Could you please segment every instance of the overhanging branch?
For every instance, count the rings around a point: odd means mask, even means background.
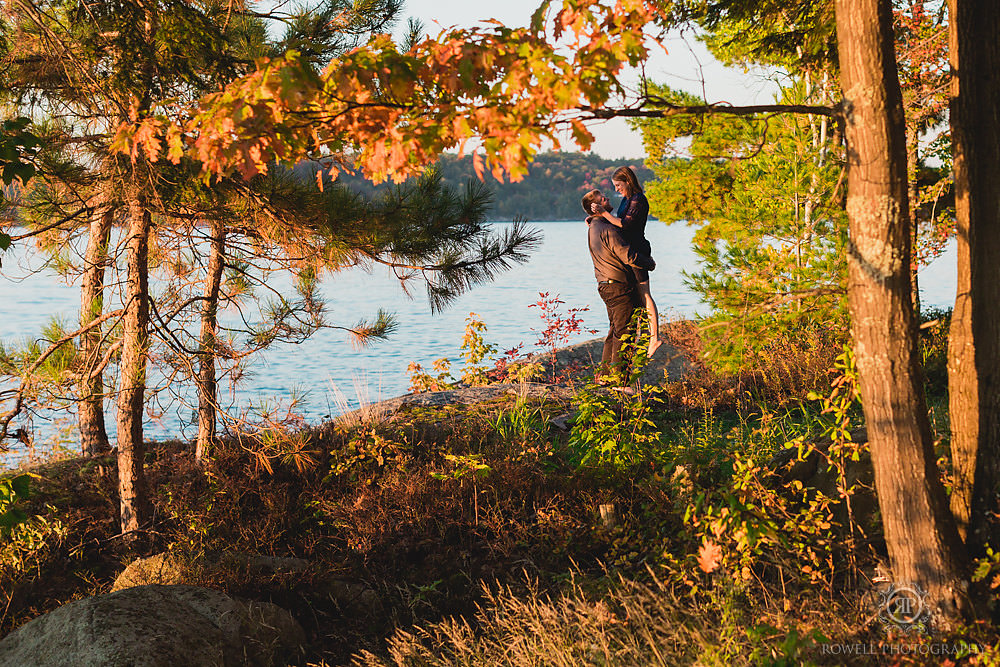
[[[580,109],[594,119],[609,119],[621,117],[648,118],[660,118],[672,116],[724,114],[742,116],[787,113],[821,115],[835,118],[841,114],[842,108],[840,104],[831,106],[826,105],[777,104],[742,106],[732,106],[727,104],[685,105],[675,105],[662,98],[647,97],[641,106],[621,109],[607,108],[581,107]]]

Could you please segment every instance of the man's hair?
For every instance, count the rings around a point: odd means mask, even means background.
[[[584,195],[581,202],[584,210],[588,215],[593,215],[592,205],[599,202],[597,201],[602,195],[600,191],[595,189],[589,192]]]

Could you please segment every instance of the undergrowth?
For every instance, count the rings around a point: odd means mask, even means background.
[[[185,582],[274,603],[292,611],[308,634],[301,665],[638,665],[845,664],[844,655],[824,652],[824,647],[856,643],[881,647],[894,639],[875,621],[876,573],[884,553],[849,349],[820,340],[798,361],[775,350],[773,366],[732,376],[716,376],[706,367],[682,382],[630,396],[592,387],[581,389],[572,404],[510,397],[472,406],[410,407],[384,419],[269,434],[268,439],[223,438],[203,470],[194,466],[188,444],[157,443],[145,462],[157,511],[146,545],[148,552],[166,551],[185,568]],[[72,599],[107,591],[133,554],[117,539],[114,465],[109,458],[63,462],[37,471],[28,499],[16,499],[26,518],[0,549],[1,634]],[[260,573],[233,564],[240,553],[305,558],[310,567],[296,574]],[[687,339],[692,363],[699,359],[691,328],[680,323],[663,327],[674,343]],[[997,636],[987,627],[962,636],[996,655]],[[921,662],[920,655],[866,655],[865,664]],[[999,556],[978,565],[981,579],[997,576]],[[945,352],[930,334],[929,360]],[[983,655],[961,659],[991,665]]]

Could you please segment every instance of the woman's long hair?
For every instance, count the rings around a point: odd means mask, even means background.
[[[627,190],[626,197],[630,197],[643,191],[636,175],[632,168],[628,166],[621,166],[613,174],[612,181],[624,182],[627,186]]]

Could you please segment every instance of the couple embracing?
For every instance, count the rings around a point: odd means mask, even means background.
[[[598,190],[592,190],[583,197],[582,204],[587,216],[589,247],[598,284],[598,291],[607,308],[610,327],[603,347],[601,377],[607,378],[610,368],[620,361],[627,368],[629,359],[622,359],[622,338],[628,333],[635,309],[645,307],[651,332],[647,351],[650,358],[661,344],[658,333],[658,312],[649,288],[649,271],[655,268],[650,245],[644,233],[650,206],[631,167],[620,167],[613,173],[612,180],[616,192],[623,197],[615,215],[607,197]]]

